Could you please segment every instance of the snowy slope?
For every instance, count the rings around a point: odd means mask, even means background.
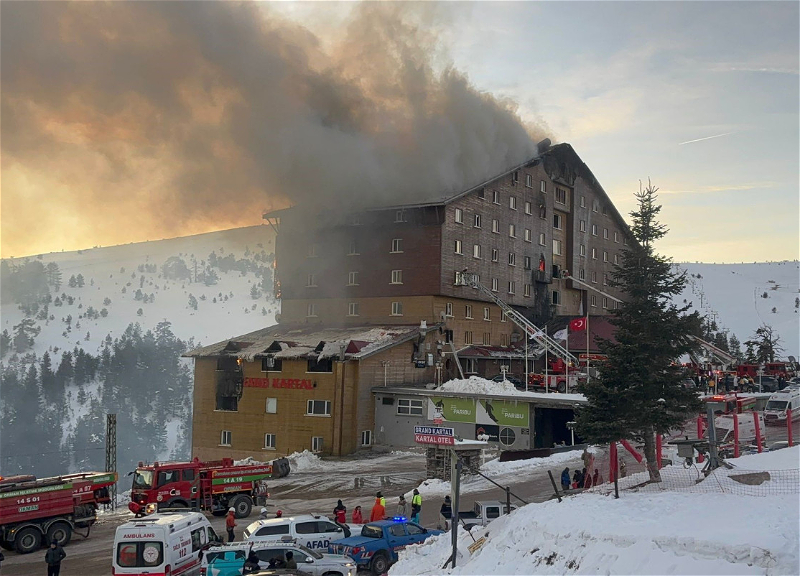
[[[179,255],[192,270],[195,260],[200,271],[212,250],[221,257],[231,253],[241,259],[246,251],[274,253],[274,233],[269,226],[263,225],[222,231],[172,239],[41,255],[38,259],[44,264],[55,261],[62,273],[62,285],[58,292],[74,298],[74,305],[50,306],[49,311],[56,319],[49,321],[36,321],[41,330],[32,349],[39,357],[47,348],[71,349],[76,345],[95,355],[106,335],[117,336],[132,322],[138,322],[146,332],[165,319],[171,322],[173,334],[184,341],[194,337],[197,344],[206,344],[273,325],[278,305],[269,293],[254,301],[250,295],[252,284],[259,281],[252,272],[243,277],[239,271],[219,272],[219,282],[212,286],[192,282],[168,280],[161,277],[161,267],[168,258]],[[15,303],[3,303],[0,309],[1,329],[7,329],[13,336],[13,328],[24,316]],[[98,310],[107,308],[109,316],[91,320],[77,317],[90,306]],[[135,291],[140,288],[140,276],[145,276],[142,292],[155,295],[155,301],[148,303],[135,300]],[[81,288],[67,286],[70,275],[84,275],[85,285]],[[157,272],[141,272],[136,268],[143,264],[156,264]],[[63,319],[68,315],[73,315],[72,330],[64,336],[66,325]],[[198,299],[198,310],[191,309],[188,305],[190,293]],[[104,298],[109,298],[112,304],[104,305]],[[267,315],[262,315],[261,309],[266,307]],[[142,315],[136,315],[141,307]]]
[[[687,289],[676,301],[681,302],[685,299],[704,315],[712,316],[716,312],[716,321],[721,330],[727,329],[742,342],[752,338],[755,330],[765,323],[773,327],[780,335],[785,357],[790,355],[800,358],[800,310],[796,305],[796,298],[800,297],[800,263],[796,261],[730,264],[680,263],[689,273]]]

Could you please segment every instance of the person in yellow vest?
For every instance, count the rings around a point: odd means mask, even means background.
[[[376,494],[376,498],[380,500],[380,504],[384,507],[385,510],[386,504],[385,496],[384,498],[381,491],[378,491]]]
[[[413,489],[413,494],[411,506],[412,514],[411,521],[419,524],[419,517],[421,510],[422,498],[417,488]]]

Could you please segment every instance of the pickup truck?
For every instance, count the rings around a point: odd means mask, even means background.
[[[441,530],[430,530],[408,521],[402,517],[366,523],[362,528],[361,535],[335,541],[330,544],[328,550],[332,554],[343,554],[353,559],[359,569],[369,569],[377,576],[385,573],[391,564],[398,560],[398,552],[409,545],[422,542],[431,536],[442,534]]]
[[[464,512],[459,512],[459,522],[465,529],[470,530],[476,526],[485,526],[493,520],[503,515],[508,513],[507,505],[498,501],[476,501],[472,511]],[[516,505],[511,505],[511,511],[516,509]]]

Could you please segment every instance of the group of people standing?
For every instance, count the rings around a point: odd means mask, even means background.
[[[605,479],[596,467],[593,474],[589,473],[585,467],[581,470],[575,469],[570,479],[570,470],[567,466],[561,473],[561,485],[563,490],[583,488],[587,489],[603,483]]]
[[[417,489],[414,488],[410,506],[402,493],[398,498],[395,510],[395,515],[408,518],[413,522],[418,523],[422,505],[422,497]],[[386,499],[379,490],[376,494],[376,498],[367,521],[371,522],[387,518]],[[340,523],[346,523],[347,519],[347,509],[342,500],[338,500],[337,505],[333,510],[333,515],[335,520]],[[356,524],[362,524],[365,522],[361,506],[354,507],[351,517],[351,523]]]

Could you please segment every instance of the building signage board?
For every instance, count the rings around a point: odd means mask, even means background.
[[[479,401],[478,410],[477,424],[496,424],[502,426],[529,427],[529,404],[522,402],[515,402],[485,399]]]
[[[475,424],[475,439],[495,442],[499,441],[499,425],[479,424]]]
[[[415,426],[415,434],[431,435],[446,436],[454,436],[454,428],[449,427],[427,426]]]
[[[421,444],[449,445],[455,445],[455,438],[452,436],[445,436],[422,434],[415,434],[415,442]]]
[[[313,381],[309,379],[264,378],[250,377],[244,377],[243,387],[260,388],[270,388],[305,389],[314,390]]]
[[[451,422],[475,423],[475,401],[470,398],[454,398],[432,397],[428,399],[428,414],[427,416],[429,420],[441,420]]]

